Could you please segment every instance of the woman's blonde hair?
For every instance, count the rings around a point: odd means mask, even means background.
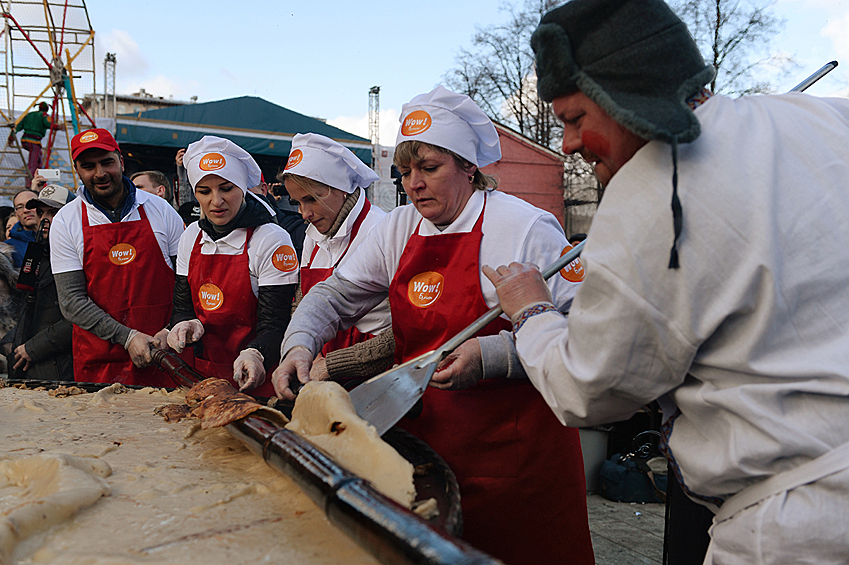
[[[413,163],[417,163],[423,160],[419,153],[420,147],[427,147],[438,152],[450,155],[461,170],[468,171],[474,166],[471,162],[461,157],[452,151],[432,144],[414,140],[403,142],[396,147],[393,160],[396,167],[406,167]],[[492,190],[497,189],[499,182],[498,178],[483,173],[480,168],[476,168],[471,184],[475,190]]]
[[[277,179],[285,184],[286,180],[290,180],[296,184],[331,212],[334,212],[333,208],[328,205],[325,200],[331,193],[334,188],[319,181],[303,176],[290,173],[280,173]],[[319,195],[319,192],[323,192],[323,195]]]

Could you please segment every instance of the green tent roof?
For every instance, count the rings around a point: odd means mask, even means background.
[[[316,133],[324,135],[344,145],[367,164],[371,163],[371,141],[329,125],[320,120],[289,110],[258,97],[245,96],[219,101],[182,105],[117,116],[116,141],[120,144],[133,144],[180,148],[199,140],[205,135],[214,135],[227,138],[236,143],[252,154],[276,156],[287,156],[291,147],[291,141],[296,133]]]

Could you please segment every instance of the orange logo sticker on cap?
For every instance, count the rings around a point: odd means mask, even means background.
[[[420,308],[425,308],[435,303],[441,295],[444,285],[444,278],[440,273],[429,271],[417,275],[411,279],[408,285],[408,298],[413,305]]]
[[[109,252],[109,259],[113,264],[121,266],[131,263],[136,257],[136,250],[132,245],[125,243],[119,243],[112,247]]]
[[[300,163],[303,157],[303,153],[300,149],[296,149],[291,152],[284,170],[287,170],[294,167]]]
[[[585,271],[580,261],[580,258],[576,258],[559,272],[563,278],[571,282],[581,282],[584,278]],[[560,255],[561,257],[572,250],[573,246],[567,243],[566,247],[562,251]]]
[[[404,120],[402,124],[401,131],[402,135],[409,136],[416,135],[424,132],[431,126],[432,120],[429,114],[423,110],[417,110],[410,113]]]
[[[98,134],[92,131],[90,131],[83,134],[79,139],[79,143],[87,143],[92,142],[98,139]]]
[[[298,266],[298,262],[295,250],[291,246],[285,245],[281,245],[273,252],[272,261],[274,267],[283,272],[293,272]]]
[[[199,164],[199,168],[204,171],[212,171],[219,170],[225,167],[226,163],[225,157],[217,153],[208,153],[202,157]]]
[[[223,305],[223,293],[219,287],[211,283],[205,283],[199,288],[198,295],[200,306],[207,311],[215,311]]]

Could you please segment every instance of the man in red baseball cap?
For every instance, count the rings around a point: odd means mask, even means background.
[[[165,374],[150,366],[152,348],[163,345],[153,336],[166,325],[170,316],[174,278],[173,266],[183,225],[179,215],[165,200],[136,189],[132,181],[124,175],[123,156],[111,132],[96,127],[78,134],[70,141],[74,167],[83,184],[78,193],[81,197],[66,205],[54,219],[51,228],[51,259],[62,311],[66,318],[74,323],[74,377],[79,382],[118,382],[137,385],[172,386]]]

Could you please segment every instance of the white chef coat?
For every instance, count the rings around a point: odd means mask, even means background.
[[[612,178],[595,218],[582,257],[586,273],[568,321],[551,312],[530,318],[517,335],[517,347],[529,376],[561,420],[569,425],[586,425],[622,419],[662,394],[670,450],[685,487],[703,498],[717,503],[747,486],[812,459],[849,440],[849,189],[849,101],[790,94],[732,99],[716,96],[695,110],[703,129],[699,139],[678,148],[678,189],[683,208],[683,231],[679,241],[680,269],[667,269],[673,234],[670,208],[672,167],[670,146],[659,142],[649,142]],[[849,503],[849,485],[843,485],[844,509]],[[750,532],[732,525],[729,529],[747,537]]]
[[[50,229],[51,268],[54,273],[60,273],[83,270],[84,241],[82,230],[82,206],[86,206],[90,226],[113,223],[106,215],[84,199],[85,187],[80,187],[77,198],[62,207],[51,222]],[[170,204],[161,197],[137,189],[135,206],[120,222],[127,222],[140,220],[138,209],[139,205],[143,205],[155,237],[161,249],[167,265],[172,266],[171,257],[177,255],[178,246],[183,230],[182,220]]]
[[[486,193],[486,208],[482,225],[483,238],[481,242],[480,265],[496,266],[514,261],[529,262],[545,267],[557,260],[568,243],[562,228],[553,215],[511,195],[497,191],[475,191],[456,220],[441,232],[432,222],[423,218],[412,204],[392,210],[385,219],[370,232],[368,237],[337,271],[340,276],[362,288],[376,292],[387,292],[396,272],[400,258],[409,239],[421,221],[418,234],[424,236],[454,233],[467,233],[472,230],[482,211]],[[567,310],[579,284],[571,282],[557,274],[548,281],[558,307],[563,311]],[[498,305],[498,297],[491,282],[481,272],[480,279],[484,299],[489,307]]]
[[[356,238],[351,243],[351,231],[366,202],[365,192],[363,190],[355,204],[333,237],[329,238],[322,234],[311,224],[307,227],[300,267],[309,267],[319,269],[333,268],[339,262],[340,266],[350,258],[368,234],[387,214],[375,205],[371,206],[360,227]],[[388,299],[383,302],[359,319],[355,326],[361,333],[376,335],[391,327],[391,319]],[[318,246],[315,256],[310,263],[313,251]]]
[[[282,267],[283,262],[274,260],[275,254],[294,252],[294,247],[289,234],[277,224],[267,223],[256,227],[247,248],[251,284],[254,295],[258,297],[258,287],[291,284],[298,284],[299,267],[296,262],[290,267]],[[201,255],[221,254],[226,255],[237,255],[243,252],[247,232],[247,228],[238,228],[214,242],[206,233],[201,230],[197,222],[194,222],[187,227],[180,240],[177,256],[176,274],[188,276],[189,259],[199,232],[201,232]]]

